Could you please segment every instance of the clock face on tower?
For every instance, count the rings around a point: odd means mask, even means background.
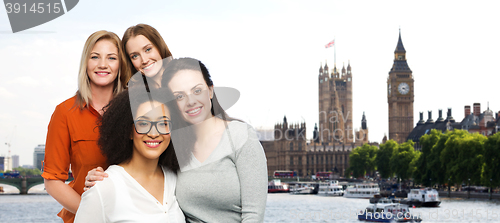
[[[391,84],[389,84],[388,87],[388,93],[390,97],[391,95]]]
[[[399,93],[403,95],[404,95],[408,94],[409,90],[409,85],[406,83],[403,82],[399,84],[398,89]]]

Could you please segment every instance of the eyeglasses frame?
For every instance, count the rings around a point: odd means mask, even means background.
[[[144,120],[135,120],[133,121],[135,132],[139,134],[147,134],[152,130],[153,124],[155,127],[157,132],[162,135],[167,135],[171,133],[171,129],[170,129],[172,125],[172,121],[168,120],[154,121]],[[137,121],[138,123],[139,121],[143,121],[148,122],[151,124],[149,130],[147,132],[143,133],[138,132],[136,125]],[[158,130],[157,123],[159,123],[163,122],[166,121],[168,124],[169,128],[169,132],[167,133],[162,133]]]

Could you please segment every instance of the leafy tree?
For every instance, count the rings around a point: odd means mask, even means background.
[[[19,172],[21,176],[28,176],[41,175],[41,171],[38,169],[32,169],[20,167],[16,168],[13,169]]]
[[[482,175],[481,173],[483,185],[487,185],[491,187],[495,187],[500,186],[500,132],[494,135],[489,137],[484,145],[484,151],[483,162]]]
[[[413,158],[410,163],[408,172],[409,176],[413,176],[416,171],[417,171],[418,167],[418,161],[422,159],[419,158],[424,155],[421,153],[423,152],[417,151],[416,150]]]
[[[435,146],[442,134],[441,132],[433,128],[430,133],[424,135],[420,138],[421,152],[422,153],[414,163],[415,167],[412,175],[415,182],[422,184],[426,186],[432,186],[432,179],[434,179],[434,183],[438,178],[432,175],[435,170],[436,172],[435,165],[434,167],[436,157],[434,155],[432,151],[433,147]],[[440,162],[437,163],[440,164]]]
[[[375,170],[375,159],[377,150],[377,146],[372,146],[368,144],[364,144],[363,146],[355,148],[351,153],[349,156],[349,161],[350,165],[349,169],[353,172],[353,176],[356,177],[363,176],[367,173],[371,172]]]
[[[483,148],[487,138],[484,136],[477,133],[475,134],[471,134],[464,130],[455,130],[451,132],[447,132],[449,135],[445,143],[445,145],[440,157],[441,162],[446,166],[446,177],[452,180],[450,182],[459,184],[464,182],[468,183],[470,178],[470,184],[480,184],[481,171],[483,167]]]
[[[391,169],[395,172],[399,179],[403,181],[407,179],[411,176],[411,173],[410,164],[416,155],[416,153],[413,146],[414,146],[414,142],[411,140],[408,141],[399,145],[396,150],[393,151],[393,154],[390,161],[391,163]]]
[[[376,166],[381,178],[387,178],[392,177],[394,173],[391,168],[390,163],[391,158],[394,150],[398,147],[398,143],[393,140],[389,140],[385,143],[380,145],[380,149],[377,152],[375,160]]]
[[[461,171],[459,177],[461,177],[464,181],[470,179],[470,183],[477,185],[481,184],[481,175],[483,164],[484,144],[487,139],[487,137],[478,133],[477,133],[467,135],[467,137],[463,138],[460,144],[460,151],[459,155],[458,166]]]
[[[456,141],[468,134],[468,131],[456,129],[448,132],[441,137],[438,143],[437,148],[442,146],[442,150],[440,156],[440,160],[442,164],[443,164],[445,168],[446,178],[448,178],[451,184],[461,184],[463,179],[459,179],[457,174],[459,170],[457,169],[456,164],[458,157],[458,148]]]
[[[441,185],[447,183],[448,181],[446,177],[446,166],[441,162],[440,157],[441,153],[444,148],[444,144],[447,138],[445,132],[444,134],[436,130],[436,135],[434,138],[435,141],[432,147],[431,152],[427,158],[427,169],[430,174],[429,178],[432,179],[432,183],[436,182]],[[432,131],[430,135],[433,135]]]
[[[348,172],[352,172],[352,176],[355,177],[359,177],[363,175],[364,175],[364,169],[362,165],[363,161],[358,149],[356,147],[349,155],[349,165]]]

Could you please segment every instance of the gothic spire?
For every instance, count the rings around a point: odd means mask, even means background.
[[[363,112],[362,121],[362,129],[367,129],[367,122],[364,110]]]
[[[398,52],[406,52],[406,51],[403,45],[401,37],[401,30],[399,30],[399,37],[396,49],[395,48],[395,53]]]

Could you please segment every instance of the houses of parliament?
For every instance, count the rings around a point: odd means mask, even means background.
[[[349,154],[355,148],[367,143],[374,145],[379,143],[370,143],[366,117],[364,111],[360,121],[360,126],[353,124],[353,74],[351,66],[349,61],[347,67],[343,66],[339,71],[335,64],[331,70],[327,64],[320,66],[318,76],[318,107],[319,123],[315,124],[312,140],[307,140],[305,122],[290,124],[285,115],[282,122],[274,125],[274,141],[261,141],[266,155],[268,168],[268,175],[272,176],[275,170],[283,170],[296,171],[299,177],[313,176],[316,172],[323,172],[332,171],[334,175],[344,176],[346,170],[349,166]],[[400,34],[394,55],[395,55],[393,66],[389,72],[387,80],[389,115],[389,137],[400,143],[404,142],[413,128],[413,77],[406,61],[406,52],[402,43]]]

